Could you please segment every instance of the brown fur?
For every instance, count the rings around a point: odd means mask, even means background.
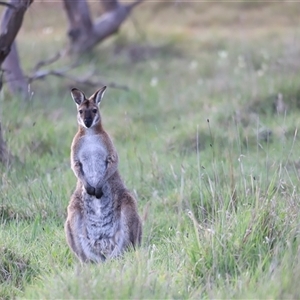
[[[117,257],[130,247],[134,247],[141,243],[142,228],[141,221],[137,211],[136,200],[124,185],[118,170],[118,156],[115,148],[109,136],[103,128],[98,107],[105,90],[105,86],[88,99],[77,89],[72,89],[72,96],[77,105],[78,111],[78,121],[79,127],[71,146],[71,166],[77,179],[77,185],[69,203],[67,219],[65,225],[66,236],[69,246],[82,262],[90,261],[97,262],[110,258]]]

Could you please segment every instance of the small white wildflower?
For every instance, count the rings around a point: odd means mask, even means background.
[[[264,74],[264,70],[260,69],[257,71],[257,73],[258,77],[262,77]]]
[[[198,62],[194,60],[190,63],[189,68],[191,70],[195,70],[198,66]]]
[[[42,31],[42,33],[48,35],[53,33],[53,27],[44,27]]]
[[[153,87],[157,86],[158,82],[158,78],[157,77],[153,77],[151,80],[150,85]]]
[[[218,50],[218,54],[219,58],[224,59],[226,59],[228,56],[228,52],[224,50],[220,50],[219,52]]]
[[[202,78],[199,78],[197,81],[198,86],[199,85],[203,85],[204,82]]]
[[[238,57],[238,64],[239,68],[243,68],[246,67],[246,62],[244,56],[240,55]]]

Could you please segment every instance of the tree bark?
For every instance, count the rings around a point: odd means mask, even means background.
[[[22,98],[25,99],[28,97],[28,83],[26,77],[25,77],[20,64],[17,48],[16,42],[13,42],[9,55],[7,56],[2,65],[2,69],[4,70],[5,80],[8,87],[11,93],[21,95]]]
[[[28,96],[27,89],[28,84],[20,66],[19,58],[15,41],[17,34],[22,25],[24,15],[27,9],[34,0],[11,0],[8,7],[6,8],[2,17],[0,33],[0,66],[5,70],[4,74],[9,88],[12,93],[16,94],[20,94],[24,97]]]
[[[93,28],[93,25],[91,20],[89,8],[86,2],[81,0],[64,0],[64,8],[67,14],[69,25],[68,35],[70,40],[71,40],[71,44],[79,44],[84,43],[84,38],[89,35]]]
[[[112,0],[106,1],[104,0],[100,0],[102,8],[103,8],[105,12],[108,12],[114,10],[118,7],[119,3],[117,0]]]
[[[0,163],[4,164],[8,164],[12,159],[13,157],[8,150],[7,147],[6,143],[3,138],[1,123],[0,124]]]
[[[116,0],[100,0],[102,6],[104,10],[104,14],[94,22],[91,19],[90,13],[87,4],[85,0],[64,0],[64,6],[69,22],[69,29],[68,34],[70,42],[68,52],[72,54],[81,54],[89,51],[97,44],[118,31],[121,25],[127,18],[131,11],[135,6],[144,0],[138,0],[127,5],[121,4]]]
[[[5,73],[6,78],[10,83],[9,87],[13,88],[12,92],[20,92],[24,95],[27,94],[27,84],[24,84],[24,76],[20,67],[18,55],[16,46],[14,42],[18,32],[21,27],[24,15],[27,9],[34,0],[11,0],[10,3],[6,3],[6,8],[3,15],[0,30],[0,67],[4,66],[6,68]],[[13,157],[8,150],[5,142],[3,138],[1,124],[0,122],[0,163],[7,164]],[[0,91],[2,87],[2,82],[1,81]]]

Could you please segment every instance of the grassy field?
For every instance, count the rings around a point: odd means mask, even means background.
[[[299,187],[300,165],[298,129],[300,125],[300,44],[299,3],[259,3],[242,1],[237,3],[169,1],[144,3],[137,8],[118,34],[97,47],[91,55],[82,58],[83,64],[71,73],[81,78],[93,72],[93,79],[127,86],[128,90],[109,88],[101,104],[104,126],[113,138],[120,157],[120,171],[128,187],[136,194],[140,213],[144,221],[143,244],[137,251],[126,253],[123,258],[98,265],[81,266],[67,247],[63,229],[68,201],[77,181],[69,166],[70,145],[76,130],[76,108],[69,93],[74,82],[51,77],[31,85],[32,99],[26,103],[11,96],[4,87],[0,99],[0,116],[6,140],[11,151],[18,159],[15,164],[0,168],[0,299],[22,298],[33,299],[224,299],[256,298],[265,299],[298,299],[300,294],[300,191]],[[25,72],[29,73],[37,61],[51,56],[66,44],[66,21],[60,3],[35,2],[30,9],[18,38],[20,54]],[[64,59],[49,68],[55,68],[70,64],[70,60]],[[93,88],[76,85],[90,95],[94,92]],[[93,3],[95,14],[98,7]]]

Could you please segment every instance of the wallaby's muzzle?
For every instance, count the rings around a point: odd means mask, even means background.
[[[89,119],[84,119],[84,123],[87,128],[90,128],[93,122],[93,119],[91,118],[87,118]]]

